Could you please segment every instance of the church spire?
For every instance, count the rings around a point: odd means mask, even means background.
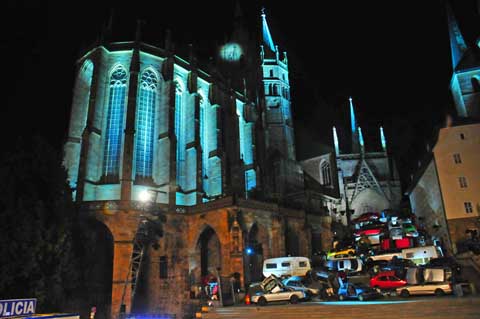
[[[339,147],[339,143],[337,134],[335,126],[333,126],[333,136],[335,151],[336,156],[338,156],[340,153]]]
[[[358,142],[359,142],[361,154],[364,154],[365,153],[365,149],[363,136],[361,128],[362,127],[358,127],[358,134],[359,138]]]
[[[261,11],[262,22],[262,26],[263,42],[272,52],[275,52],[275,46],[269,30],[268,25],[266,19],[265,9],[263,7]]]
[[[450,1],[446,1],[446,7],[448,23],[450,41],[452,60],[453,69],[455,70],[463,55],[468,49],[466,44],[461,33],[456,20],[454,16],[452,8],[449,2]]]
[[[352,144],[352,153],[357,153],[360,151],[359,148],[359,133],[356,121],[352,97],[349,97],[350,113],[351,130]]]
[[[356,123],[355,115],[354,110],[353,102],[352,97],[349,97],[350,108],[350,112],[351,128],[352,133],[355,133],[357,128]]]
[[[384,133],[383,127],[381,125],[380,128],[380,136],[382,148],[385,153],[387,151],[386,140]]]

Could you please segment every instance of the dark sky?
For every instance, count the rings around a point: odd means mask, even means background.
[[[339,130],[341,145],[349,142],[345,132],[348,127],[348,95],[353,96],[358,119],[365,135],[367,149],[378,149],[378,126],[383,124],[392,151],[403,176],[407,176],[425,142],[440,123],[445,113],[452,110],[448,87],[451,74],[450,52],[444,2],[439,0],[413,1],[317,1],[314,8],[311,1],[288,2],[268,0],[257,2],[244,0],[239,2],[252,29],[258,26],[260,7],[265,6],[274,41],[288,51],[298,154],[300,159],[318,155],[331,143],[331,126],[336,125]],[[114,31],[120,40],[133,40],[136,19],[140,18],[146,21],[143,32],[145,41],[155,45],[162,44],[166,27],[172,29],[174,42],[192,43],[199,48],[214,48],[215,43],[221,43],[231,30],[234,5],[234,0],[214,1],[137,1],[122,5],[112,1],[51,2],[9,0],[2,11],[1,29],[4,34],[1,41],[2,61],[6,75],[1,110],[2,126],[0,132],[7,148],[14,147],[16,136],[36,134],[46,136],[53,145],[60,148],[65,138],[71,104],[75,62],[82,49],[94,41],[113,10]],[[480,32],[479,18],[474,0],[453,1],[454,10],[466,40],[471,43]]]

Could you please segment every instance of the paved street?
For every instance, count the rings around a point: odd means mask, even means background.
[[[230,319],[249,319],[253,318],[264,319],[282,319],[293,318],[297,319],[320,318],[330,319],[341,318],[370,319],[384,318],[393,319],[431,318],[439,319],[456,318],[454,319],[480,318],[480,297],[469,297],[459,298],[452,296],[446,296],[444,297],[421,297],[405,299],[395,298],[366,302],[310,302],[294,305],[287,304],[279,305],[270,305],[263,307],[253,306],[243,306],[219,308],[209,313],[203,314],[202,318],[213,319],[229,318]]]

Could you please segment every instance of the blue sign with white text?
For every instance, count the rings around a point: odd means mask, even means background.
[[[31,299],[20,299],[4,300],[0,300],[0,318],[20,316],[25,316],[35,314],[36,305],[37,299],[33,298]]]

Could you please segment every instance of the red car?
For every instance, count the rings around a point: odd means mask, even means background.
[[[369,213],[365,213],[358,217],[352,220],[351,222],[356,224],[357,223],[365,222],[373,220],[377,220],[380,218],[380,214],[376,212],[367,212]]]
[[[384,225],[382,224],[371,224],[366,226],[365,226],[361,229],[354,232],[354,236],[359,237],[363,235],[369,236],[374,235],[378,235],[382,233],[383,233],[384,227]]]
[[[387,289],[395,289],[399,287],[405,286],[407,283],[406,281],[399,278],[395,275],[395,271],[388,271],[386,272],[381,272],[375,276],[370,279],[370,287],[374,288]]]

